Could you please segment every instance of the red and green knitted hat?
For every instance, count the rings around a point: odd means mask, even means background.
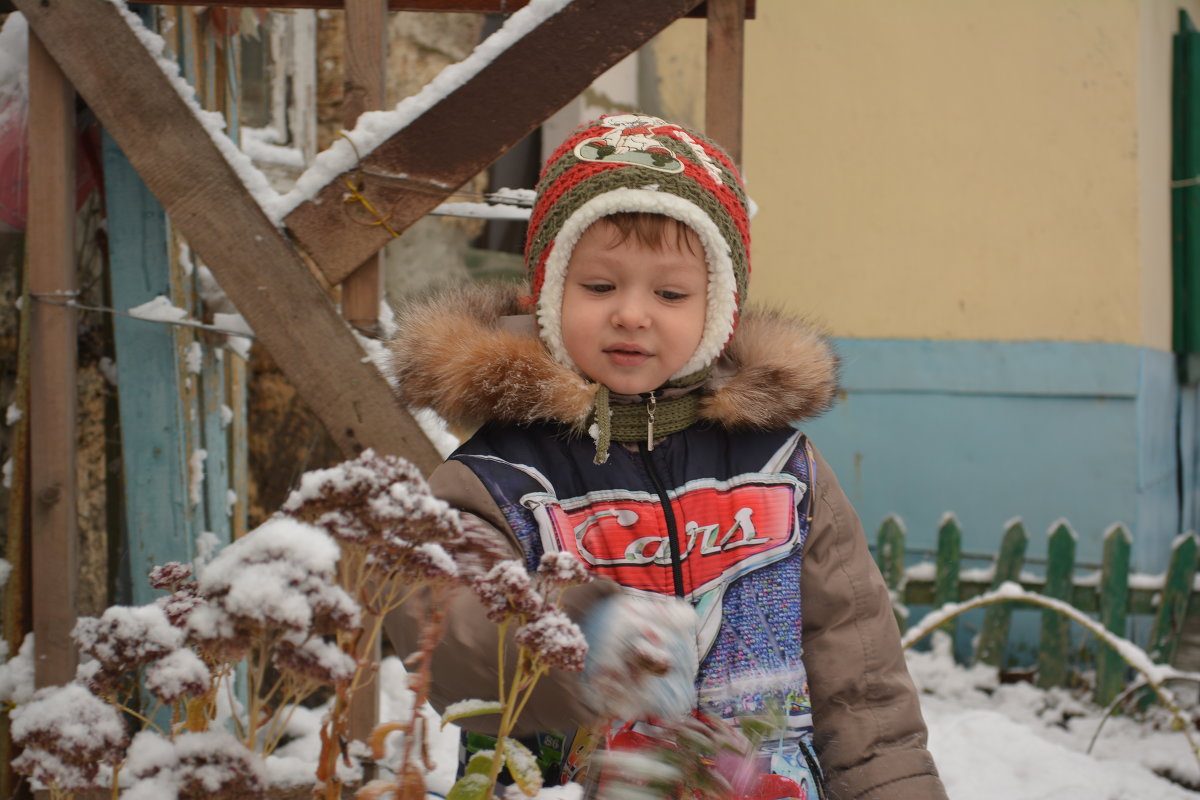
[[[658,213],[677,219],[694,230],[705,248],[709,277],[705,328],[697,351],[673,378],[690,375],[712,364],[732,336],[748,289],[750,240],[748,203],[740,174],[727,154],[710,140],[684,127],[645,115],[627,114],[601,117],[578,128],[550,157],[540,177],[526,242],[526,258],[541,336],[554,358],[574,368],[561,336],[561,310],[565,274],[572,252],[581,235],[599,218],[621,212]]]

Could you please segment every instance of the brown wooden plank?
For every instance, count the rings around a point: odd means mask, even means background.
[[[433,11],[451,13],[471,13],[510,14],[528,5],[529,0],[388,0],[387,6],[390,11]],[[342,9],[346,0],[224,0],[214,3],[201,3],[194,0],[156,0],[159,5],[190,5],[232,7]],[[756,15],[756,0],[744,0],[745,19],[754,19]],[[685,16],[703,19],[706,15],[706,4],[702,3]],[[0,9],[5,4],[0,1]]]
[[[352,129],[362,112],[383,108],[386,90],[387,14],[386,0],[360,0],[346,5],[345,16],[343,122],[346,129]],[[369,335],[378,335],[378,312],[382,286],[380,266],[380,254],[370,256],[353,272],[342,283],[342,314],[352,326]]]
[[[744,6],[741,0],[707,0],[707,38],[705,132],[728,152],[735,164],[742,165],[744,41]]]
[[[380,373],[362,360],[365,355],[315,279],[282,233],[271,223],[114,5],[104,0],[81,0],[43,5],[39,0],[14,0],[29,24],[108,130],[199,257],[211,270],[269,352],[346,455],[352,455],[367,447],[408,458],[428,473],[442,460],[406,410],[400,408]]]
[[[33,627],[35,635],[35,682],[38,687],[65,684],[73,679],[78,656],[70,635],[76,616],[77,541],[75,456],[77,312],[59,303],[35,301],[32,313],[30,411],[31,568]],[[72,87],[36,34],[29,35],[29,171],[27,253],[31,295],[48,300],[71,298],[77,287],[74,245],[75,151],[75,99]]]
[[[388,13],[386,0],[358,0],[345,6],[343,121],[346,129],[352,129],[360,115],[365,111],[383,108],[386,95],[386,76]],[[381,292],[380,253],[368,257],[342,284],[342,312],[348,323],[367,334],[378,335],[378,312]],[[349,712],[349,734],[352,739],[365,742],[378,724],[380,686],[373,673],[370,680],[351,696]],[[380,637],[377,633],[373,641],[366,642],[362,657],[377,668],[381,655]],[[374,630],[376,617],[364,613],[363,625],[366,631]],[[365,765],[364,782],[375,779],[374,765]]]
[[[338,177],[286,217],[285,224],[331,282],[336,284],[389,241],[393,235],[364,214],[359,203],[346,204],[346,179],[360,186],[365,199],[386,218],[392,231],[403,231],[585,89],[605,71],[696,5],[698,0],[576,0],[498,55],[489,65],[362,159],[360,169]]]

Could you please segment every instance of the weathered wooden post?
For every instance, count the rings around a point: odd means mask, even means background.
[[[1012,610],[1010,603],[998,603],[986,609],[976,654],[976,661],[1002,668]],[[1028,539],[1022,523],[1019,519],[1014,519],[1006,527],[990,590],[995,590],[1008,581],[1018,582],[1025,555]]]
[[[27,252],[32,298],[30,431],[31,451],[32,610],[35,639],[35,679],[37,687],[65,684],[73,679],[78,656],[70,635],[75,623],[77,575],[76,468],[76,393],[77,311],[66,304],[75,298],[77,287],[74,240],[75,192],[75,91],[36,33],[29,31],[29,170]]]
[[[1037,685],[1041,688],[1066,685],[1070,624],[1069,619],[1055,611],[1044,609],[1042,613],[1041,635],[1037,671]],[[1077,536],[1064,519],[1052,525],[1049,533],[1047,569],[1043,595],[1069,603],[1071,599]]]
[[[1102,570],[1098,601],[1100,621],[1106,629],[1119,636],[1125,637],[1129,591],[1128,580],[1132,545],[1130,533],[1123,525],[1115,524],[1105,532]],[[1116,698],[1125,682],[1126,663],[1120,655],[1107,647],[1097,647],[1096,703],[1106,706]]]
[[[934,596],[933,605],[935,610],[946,604],[959,601],[959,583],[961,552],[961,528],[956,517],[948,512],[944,517],[939,529],[936,559]],[[957,619],[947,622],[941,629],[953,637],[957,629]]]

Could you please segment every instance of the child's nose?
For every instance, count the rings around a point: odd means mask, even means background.
[[[648,327],[650,320],[648,312],[644,304],[631,299],[618,305],[613,313],[613,325],[620,328],[635,329]]]

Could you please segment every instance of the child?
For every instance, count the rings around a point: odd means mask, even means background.
[[[435,493],[502,532],[531,569],[545,552],[564,551],[581,560],[599,580],[568,592],[568,612],[582,623],[589,642],[589,663],[582,676],[553,670],[522,717],[521,732],[585,730],[598,717],[639,718],[695,708],[727,718],[784,708],[788,729],[759,755],[759,770],[793,780],[788,796],[817,798],[822,772],[830,798],[944,798],[884,584],[868,552],[861,524],[827,464],[792,424],[828,409],[836,391],[836,358],[822,338],[793,319],[744,308],[750,270],[747,202],[737,169],[716,145],[694,132],[652,117],[619,114],[582,126],[551,156],[540,179],[525,251],[532,296],[492,285],[448,292],[408,311],[391,346],[404,402],[434,408],[454,424],[481,427],[431,478]],[[453,601],[448,632],[435,657],[434,705],[483,695],[494,682],[495,628],[465,592]],[[662,677],[638,676],[636,664],[621,666],[641,635],[681,650],[672,670]],[[398,614],[388,631],[411,651]],[[674,596],[687,612],[654,601]]]

